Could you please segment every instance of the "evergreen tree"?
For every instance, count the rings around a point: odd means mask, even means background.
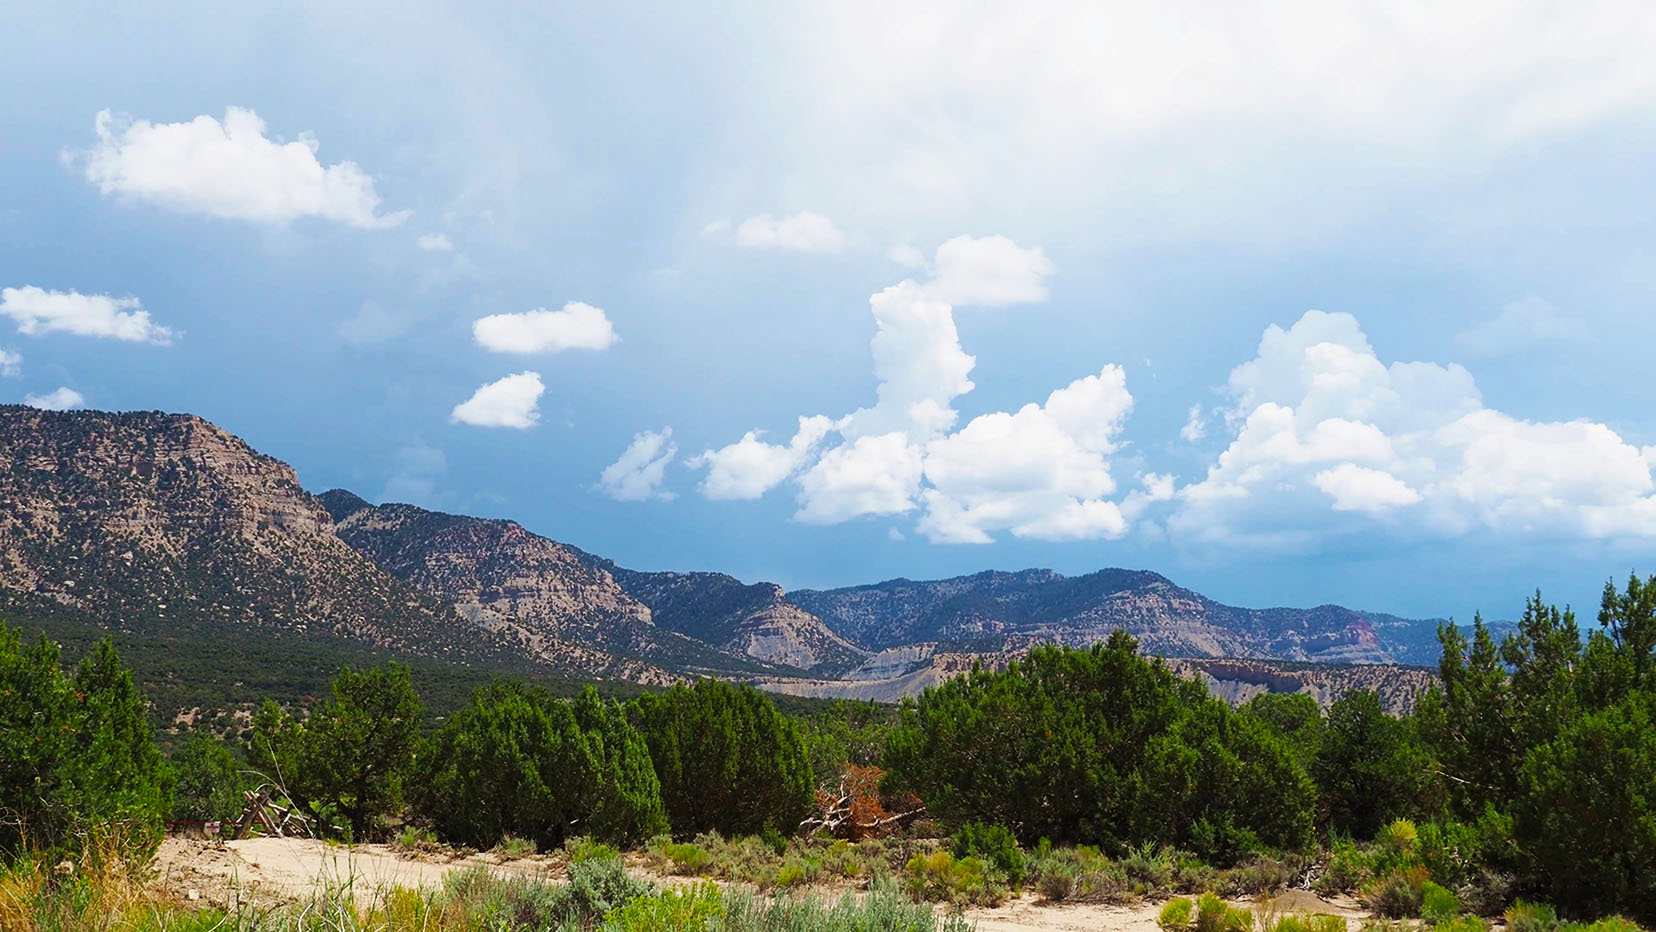
[[[1089,650],[1042,647],[998,673],[978,667],[907,702],[889,740],[885,759],[892,788],[914,790],[937,816],[952,823],[978,822],[1008,826],[1027,845],[1042,839],[1103,845],[1115,850],[1149,841],[1194,846],[1203,854],[1224,859],[1256,846],[1299,847],[1309,840],[1314,791],[1290,748],[1260,721],[1238,716],[1199,685],[1177,678],[1162,663],[1139,657],[1135,639],[1120,630]]]
[[[26,847],[63,849],[91,830],[117,831],[121,841],[138,852],[148,852],[159,839],[162,816],[170,804],[164,770],[142,699],[112,645],[101,640],[70,678],[61,671],[58,646],[44,638],[25,648],[19,630],[0,623],[0,814],[0,851],[15,853]]]
[[[778,712],[769,697],[752,688],[704,678],[693,686],[677,684],[664,693],[643,695],[629,706],[628,714],[646,739],[673,832],[684,837],[712,829],[728,835],[756,834],[768,829],[791,834],[809,813],[813,801],[812,774],[797,726]]]
[[[242,764],[228,745],[208,735],[198,734],[189,737],[169,760],[174,780],[172,818],[183,820],[230,820],[235,818],[243,807],[242,792],[247,783]]]
[[[1311,775],[1320,790],[1319,808],[1322,821],[1334,831],[1365,839],[1373,837],[1387,822],[1419,813],[1427,793],[1429,758],[1414,740],[1408,723],[1386,714],[1376,692],[1354,689],[1331,705],[1320,748],[1311,765]]]
[[[421,786],[415,800],[415,811],[431,821],[444,839],[489,848],[508,834],[532,839],[544,848],[561,845],[569,833],[587,833],[606,841],[625,844],[642,840],[667,829],[657,779],[642,738],[616,706],[603,702],[589,686],[573,705],[553,698],[542,689],[500,680],[476,692],[470,704],[450,718],[422,749]]]

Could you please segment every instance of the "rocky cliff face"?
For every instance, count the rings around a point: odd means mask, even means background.
[[[789,600],[822,618],[830,627],[865,648],[879,650],[917,642],[957,643],[992,652],[1024,649],[1040,642],[1087,646],[1121,627],[1138,637],[1145,652],[1174,656],[1265,658],[1336,663],[1430,663],[1436,660],[1435,624],[1329,606],[1312,609],[1243,609],[1216,603],[1153,572],[1109,569],[1075,578],[1048,571],[989,572],[937,581],[895,580],[874,585],[824,591],[800,590],[790,593]]]
[[[341,538],[400,580],[430,596],[452,604],[460,614],[487,629],[509,634],[547,662],[595,675],[648,683],[668,682],[685,674],[733,674],[763,672],[766,668],[654,623],[650,608],[627,592],[608,570],[577,549],[529,532],[516,522],[444,514],[402,504],[372,506],[348,492],[335,490],[322,494]]]
[[[300,487],[293,470],[198,417],[157,413],[49,412],[14,405],[0,408],[0,612],[43,617],[71,615],[123,630],[148,633],[217,635],[264,630],[347,641],[429,655],[475,656],[499,649],[446,606],[400,583],[338,538],[326,509]]]
[[[820,619],[787,600],[781,587],[768,583],[745,584],[726,574],[703,572],[641,572],[622,569],[606,561],[600,561],[628,593],[648,605],[657,624],[733,652],[768,663],[808,670],[819,675],[836,675],[862,663],[869,654],[830,629]]]

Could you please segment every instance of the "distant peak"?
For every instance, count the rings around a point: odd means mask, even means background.
[[[370,503],[348,490],[337,488],[321,493],[318,498],[336,524],[353,514],[372,507]]]

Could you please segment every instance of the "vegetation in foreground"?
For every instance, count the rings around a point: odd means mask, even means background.
[[[1551,902],[1568,918],[1656,917],[1656,655],[1656,577],[1605,592],[1598,630],[1583,640],[1572,613],[1530,599],[1514,634],[1498,645],[1479,620],[1470,639],[1444,627],[1440,685],[1410,717],[1390,717],[1372,693],[1350,692],[1325,714],[1306,696],[1263,696],[1235,710],[1140,654],[1122,632],[1089,650],[1039,649],[1004,671],[975,670],[889,712],[851,703],[796,720],[753,689],[708,680],[619,704],[588,690],[571,703],[527,685],[497,681],[431,730],[409,668],[393,665],[341,672],[329,700],[302,710],[267,701],[237,744],[196,735],[162,761],[131,676],[107,643],[66,672],[51,641],[25,645],[16,629],[0,626],[0,836],[12,903],[57,903],[60,888],[94,897],[93,880],[59,881],[39,864],[95,861],[86,840],[114,831],[123,839],[122,861],[143,864],[165,817],[228,818],[249,781],[270,784],[325,836],[361,840],[399,836],[521,851],[580,844],[638,848],[680,875],[741,880],[762,890],[795,888],[835,875],[919,900],[988,904],[1027,888],[1050,900],[1109,900],[1272,889],[1291,884],[1359,895],[1377,914],[1458,932],[1513,910],[1519,932],[1554,932],[1558,915],[1525,902]],[[840,840],[799,838],[803,819],[836,795],[850,801]],[[924,804],[927,821],[886,840],[900,825],[878,815]],[[660,909],[704,909],[694,892],[662,894]],[[1205,921],[1195,901],[1197,932],[1227,932],[1224,913]]]

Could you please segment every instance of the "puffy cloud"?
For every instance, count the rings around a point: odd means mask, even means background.
[[[284,223],[310,216],[364,228],[383,228],[401,223],[409,213],[379,214],[380,200],[372,178],[353,162],[346,161],[324,166],[317,158],[319,143],[308,134],[287,142],[265,137],[265,123],[252,109],[228,107],[223,122],[205,114],[183,123],[161,124],[115,117],[106,109],[95,118],[96,144],[73,158],[84,164],[85,177],[107,195],[125,197],[177,210],[261,223]]]
[[[479,345],[492,351],[523,354],[561,351],[571,349],[603,350],[614,344],[618,338],[613,326],[602,309],[579,302],[569,302],[559,311],[538,309],[522,313],[490,315],[476,320],[473,325],[473,337]]]
[[[700,486],[703,495],[714,500],[756,500],[795,472],[832,427],[832,422],[824,416],[800,417],[798,431],[787,445],[769,444],[759,439],[760,431],[748,431],[740,441],[715,450],[707,450],[686,462],[691,468],[705,468],[709,471]]]
[[[1506,355],[1526,349],[1581,337],[1585,331],[1581,321],[1566,316],[1544,300],[1532,297],[1506,305],[1496,316],[1456,335],[1457,344],[1474,355],[1490,357]]]
[[[21,372],[22,357],[20,353],[0,347],[0,377],[17,377]]]
[[[1318,473],[1313,477],[1313,483],[1332,498],[1334,510],[1379,512],[1420,501],[1423,496],[1398,478],[1382,470],[1358,466],[1352,463],[1343,463],[1338,466]]]
[[[1353,316],[1311,311],[1290,328],[1268,327],[1255,358],[1232,371],[1229,387],[1236,406],[1226,415],[1236,434],[1202,481],[1183,488],[1168,527],[1186,540],[1304,546],[1331,535],[1362,532],[1379,517],[1418,533],[1451,537],[1475,530],[1597,538],[1656,534],[1656,484],[1651,475],[1652,457],[1602,424],[1587,422],[1531,422],[1485,407],[1470,374],[1460,366],[1418,362],[1382,364]]]
[[[934,277],[927,289],[939,299],[953,305],[994,306],[1042,301],[1047,295],[1045,280],[1056,268],[1039,247],[1020,248],[1011,239],[999,235],[976,238],[962,235],[948,240],[937,249],[934,262]]]
[[[932,440],[925,449],[924,474],[931,487],[923,495],[927,508],[918,528],[934,540],[968,543],[989,543],[991,531],[1008,530],[1016,536],[1049,539],[1074,539],[1121,536],[1128,527],[1117,505],[1104,499],[1116,491],[1107,456],[1114,451],[1114,438],[1132,405],[1121,368],[1109,364],[1099,375],[1089,376],[1051,393],[1044,405],[1028,404],[1015,413],[997,412],[976,417],[958,432]]]
[[[58,331],[80,335],[165,345],[176,335],[171,329],[155,324],[137,298],[45,290],[35,286],[0,289],[0,314],[14,319],[21,333],[29,335]]]
[[[820,524],[839,523],[859,516],[901,514],[914,508],[923,468],[923,452],[902,432],[863,436],[828,451],[800,479],[800,507],[795,516],[801,521]]]
[[[428,233],[420,236],[417,240],[417,246],[421,249],[427,251],[453,251],[454,246],[448,235],[441,233]]]
[[[870,297],[875,332],[870,345],[876,384],[875,403],[837,419],[803,416],[789,445],[767,444],[753,431],[734,444],[701,454],[688,465],[709,470],[701,488],[708,498],[756,498],[792,477],[797,487],[798,521],[831,524],[865,516],[888,516],[920,511],[917,528],[933,541],[983,543],[1004,532],[1020,537],[1059,540],[1120,537],[1147,503],[1172,497],[1172,478],[1154,476],[1120,503],[1109,500],[1118,487],[1109,469],[1120,429],[1132,405],[1122,368],[1111,364],[1013,412],[983,413],[956,431],[955,399],[971,391],[975,359],[960,346],[952,302],[1001,305],[1041,299],[1052,266],[1039,249],[1025,249],[1002,237],[957,237],[939,246],[927,281],[905,280]],[[917,250],[894,256],[906,264],[926,265]]]
[[[843,251],[846,240],[845,234],[827,217],[810,211],[804,211],[778,220],[767,213],[744,220],[735,230],[736,242],[744,247],[785,251],[835,253]],[[722,232],[716,223],[704,229],[703,234]]]
[[[51,411],[64,411],[84,404],[84,398],[79,392],[67,387],[61,387],[43,395],[33,394],[25,395],[24,404],[31,407]]]
[[[598,488],[612,498],[622,501],[639,501],[649,499],[672,500],[674,494],[662,488],[666,468],[677,455],[677,446],[671,442],[672,428],[665,428],[660,432],[644,431],[635,435],[632,442],[616,461],[602,471]]]
[[[532,371],[526,371],[480,386],[468,400],[456,406],[451,413],[451,421],[484,427],[502,427],[526,429],[535,425],[539,421],[538,402],[545,389],[538,373]]]
[[[1207,429],[1202,406],[1198,403],[1190,407],[1185,424],[1180,429],[1180,437],[1190,443],[1195,443],[1205,438]]]

